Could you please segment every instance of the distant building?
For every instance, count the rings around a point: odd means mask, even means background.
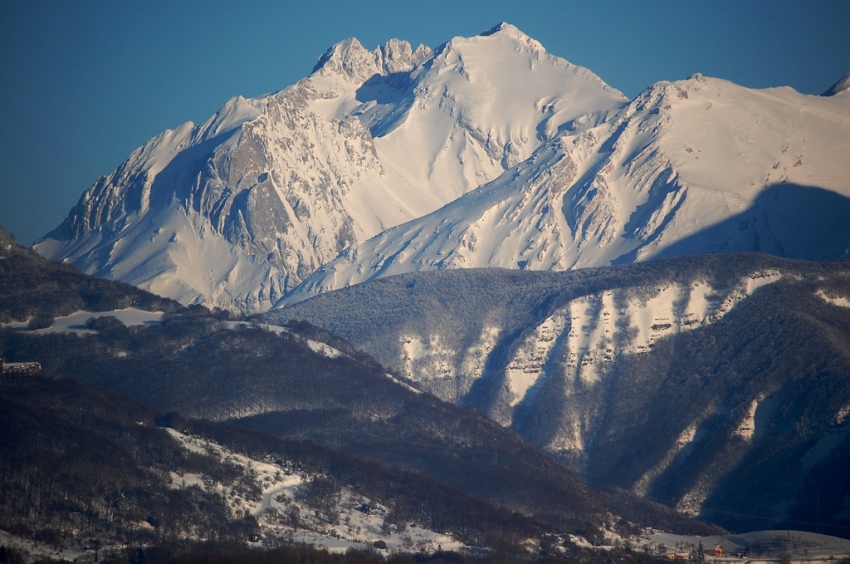
[[[5,384],[24,383],[30,382],[33,377],[40,375],[41,371],[41,366],[39,362],[8,362],[4,359],[0,359],[0,382]]]
[[[710,549],[706,550],[706,554],[711,556],[718,557],[723,557],[726,555],[725,551],[722,546],[718,545],[713,549],[714,550]]]

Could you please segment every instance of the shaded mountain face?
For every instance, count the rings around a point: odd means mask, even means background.
[[[267,314],[271,320],[305,319],[349,340],[432,393],[448,401],[476,408],[562,459],[594,484],[616,485],[735,529],[820,523],[838,534],[846,525],[850,494],[840,476],[850,454],[850,268],[846,261],[811,263],[753,254],[727,254],[659,260],[624,266],[556,273],[477,269],[399,275],[343,289]]]
[[[621,108],[627,100],[589,71],[546,53],[541,45],[506,23],[481,36],[454,39],[434,50],[393,40],[371,52],[353,38],[339,43],[322,56],[310,76],[277,93],[253,99],[234,98],[202,125],[186,124],[156,136],[88,190],[61,226],[36,243],[35,248],[49,258],[70,260],[92,275],[122,280],[180,301],[249,312],[265,311],[313,271],[347,247],[392,226],[428,214],[524,160],[568,122],[580,118],[595,124],[607,112]]]

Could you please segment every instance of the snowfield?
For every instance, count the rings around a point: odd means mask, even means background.
[[[655,84],[606,121],[592,127],[568,128],[500,177],[435,212],[392,229],[348,249],[320,268],[276,305],[282,307],[325,292],[385,276],[423,270],[492,267],[559,271],[699,253],[757,251],[795,258],[818,260],[850,256],[850,235],[842,227],[850,210],[850,165],[842,155],[850,154],[850,95],[845,91],[830,97],[806,96],[787,88],[751,90],[726,81],[696,75],[684,81]]]
[[[55,318],[50,327],[35,330],[31,333],[38,334],[62,333],[90,334],[96,331],[86,328],[86,323],[89,319],[108,316],[116,318],[127,326],[158,324],[163,316],[163,312],[150,312],[132,308],[103,312],[95,312],[79,311],[67,316]],[[28,322],[13,322],[0,325],[5,328],[24,329],[28,328]]]

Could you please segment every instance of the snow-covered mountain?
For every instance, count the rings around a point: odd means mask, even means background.
[[[712,252],[759,251],[788,257],[818,260],[850,256],[850,93],[846,76],[823,96],[805,96],[787,87],[754,91],[723,80],[696,75],[680,82],[655,84],[603,123],[578,119],[502,176],[428,215],[386,231],[349,249],[321,268],[279,303],[285,305],[324,292],[392,274],[447,268],[497,267],[556,271],[639,261],[651,258]]]
[[[92,275],[119,279],[185,303],[199,303],[250,312],[266,310],[320,266],[338,255],[343,249],[391,227],[430,213],[521,163],[566,127],[592,127],[623,107],[628,100],[589,71],[547,53],[540,44],[506,23],[477,37],[453,39],[435,50],[394,40],[370,52],[354,38],[336,44],[321,57],[311,75],[282,91],[253,99],[234,98],[202,125],[187,124],[164,132],[133,152],[115,171],[99,179],[82,197],[61,226],[37,242],[34,248],[49,258],[73,262]]]

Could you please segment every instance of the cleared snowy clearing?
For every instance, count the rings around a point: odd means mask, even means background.
[[[850,308],[850,300],[847,296],[835,295],[830,295],[826,292],[822,290],[819,290],[816,295],[828,303],[836,306],[846,308]]]
[[[50,327],[35,330],[31,333],[38,334],[65,333],[88,334],[96,332],[86,328],[86,323],[89,319],[109,316],[114,317],[127,326],[150,325],[160,323],[164,312],[150,312],[132,308],[104,312],[95,312],[79,311],[67,316],[55,318]],[[28,329],[28,322],[13,322],[1,325],[5,328],[20,329]]]
[[[171,475],[173,489],[194,486],[223,495],[234,517],[248,513],[256,517],[261,528],[261,536],[308,544],[335,552],[344,552],[349,548],[368,548],[376,541],[383,540],[389,552],[408,551],[464,550],[465,546],[449,536],[425,529],[414,523],[407,524],[404,530],[384,522],[389,512],[386,507],[347,488],[342,488],[338,495],[335,509],[338,514],[336,522],[329,521],[323,513],[310,506],[304,495],[305,484],[316,477],[300,472],[290,463],[283,461],[270,462],[253,459],[233,452],[222,446],[207,440],[186,435],[172,429],[166,430],[185,450],[212,456],[242,468],[249,479],[259,486],[262,493],[258,499],[247,499],[231,484],[221,484],[199,474]]]

